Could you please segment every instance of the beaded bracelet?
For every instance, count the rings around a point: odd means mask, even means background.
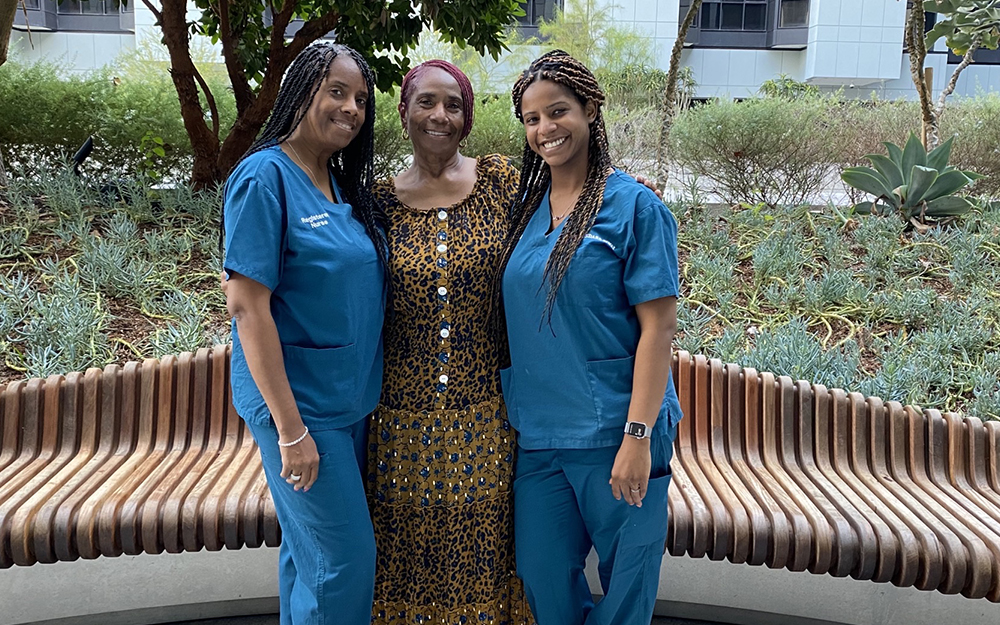
[[[278,442],[279,447],[288,448],[286,447],[291,447],[303,441],[309,433],[308,427],[304,426],[305,430],[303,434],[299,437],[293,441],[286,443]]]

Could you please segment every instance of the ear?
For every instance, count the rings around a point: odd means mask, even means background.
[[[589,124],[594,122],[597,116],[598,110],[597,104],[593,100],[588,101],[585,107],[585,113]]]

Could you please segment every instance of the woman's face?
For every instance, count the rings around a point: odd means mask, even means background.
[[[399,107],[402,122],[413,143],[415,154],[422,152],[445,156],[454,155],[458,151],[465,123],[462,94],[458,82],[445,70],[431,66],[419,75],[407,102]]]
[[[529,147],[536,153],[554,170],[570,167],[580,167],[585,171],[587,167],[590,132],[589,124],[596,119],[597,107],[592,101],[583,106],[573,91],[567,87],[550,80],[541,79],[533,81],[524,92],[521,103],[521,113]]]
[[[344,148],[358,135],[365,120],[367,102],[370,97],[365,80],[356,62],[344,53],[336,57],[331,64],[328,72],[295,133],[300,139],[308,142],[323,152],[332,154]]]

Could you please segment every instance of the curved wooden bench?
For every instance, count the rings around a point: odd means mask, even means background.
[[[676,443],[667,550],[672,554],[872,580],[1000,602],[1000,424],[925,411],[680,353],[675,359],[674,374],[684,415]],[[230,549],[279,544],[280,532],[254,443],[230,403],[226,346],[189,354],[10,384],[0,395],[0,567],[128,554]]]
[[[881,582],[1000,602],[1000,423],[913,408],[722,363],[681,353],[675,364],[674,374],[684,414],[676,443],[667,548],[670,553]]]

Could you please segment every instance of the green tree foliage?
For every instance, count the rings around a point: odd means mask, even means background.
[[[758,91],[761,96],[771,98],[780,98],[790,100],[810,96],[815,96],[819,94],[819,90],[815,85],[811,85],[803,82],[797,81],[786,74],[782,73],[777,78],[764,81]]]
[[[386,89],[397,83],[409,66],[407,56],[426,27],[438,31],[444,40],[495,56],[503,50],[502,35],[513,16],[522,13],[517,0],[289,0],[279,5],[259,0],[196,0],[195,4],[202,12],[196,23],[187,22],[187,0],[142,1],[156,17],[171,59],[171,76],[181,104],[181,112],[194,154],[192,181],[199,187],[219,181],[251,144],[269,115],[285,72],[297,54],[314,41],[333,31],[338,41],[353,47],[370,58],[380,88]],[[225,135],[212,91],[191,59],[191,32],[206,34],[221,47],[236,104],[237,118],[232,130]],[[287,31],[292,20],[302,20],[302,24],[292,37]]]
[[[654,51],[647,40],[633,30],[616,25],[612,20],[613,5],[593,0],[567,0],[564,9],[557,9],[553,20],[540,20],[538,31],[540,37],[528,43],[540,44],[548,48],[558,48],[566,51],[593,71],[600,70],[616,71],[629,67],[654,66]]]
[[[933,28],[927,33],[925,41],[928,48],[932,47],[934,43],[943,37],[951,50],[958,55],[964,55],[976,47],[984,47],[995,50],[1000,42],[1000,3],[993,0],[925,0],[923,10],[938,13],[939,17]]]
[[[946,98],[955,90],[960,74],[972,63],[975,51],[981,47],[996,49],[1000,40],[1000,3],[995,0],[925,0],[921,3],[915,1],[907,12],[905,31],[905,43],[910,55],[911,77],[916,88],[921,105],[922,123],[922,142],[927,150],[935,149],[939,142],[939,119],[944,111]],[[963,58],[952,74],[947,84],[939,96],[936,106],[932,104],[932,87],[929,83],[924,67],[927,51],[941,38],[945,38],[948,47]],[[938,13],[938,19],[934,27],[924,35],[924,11]]]

